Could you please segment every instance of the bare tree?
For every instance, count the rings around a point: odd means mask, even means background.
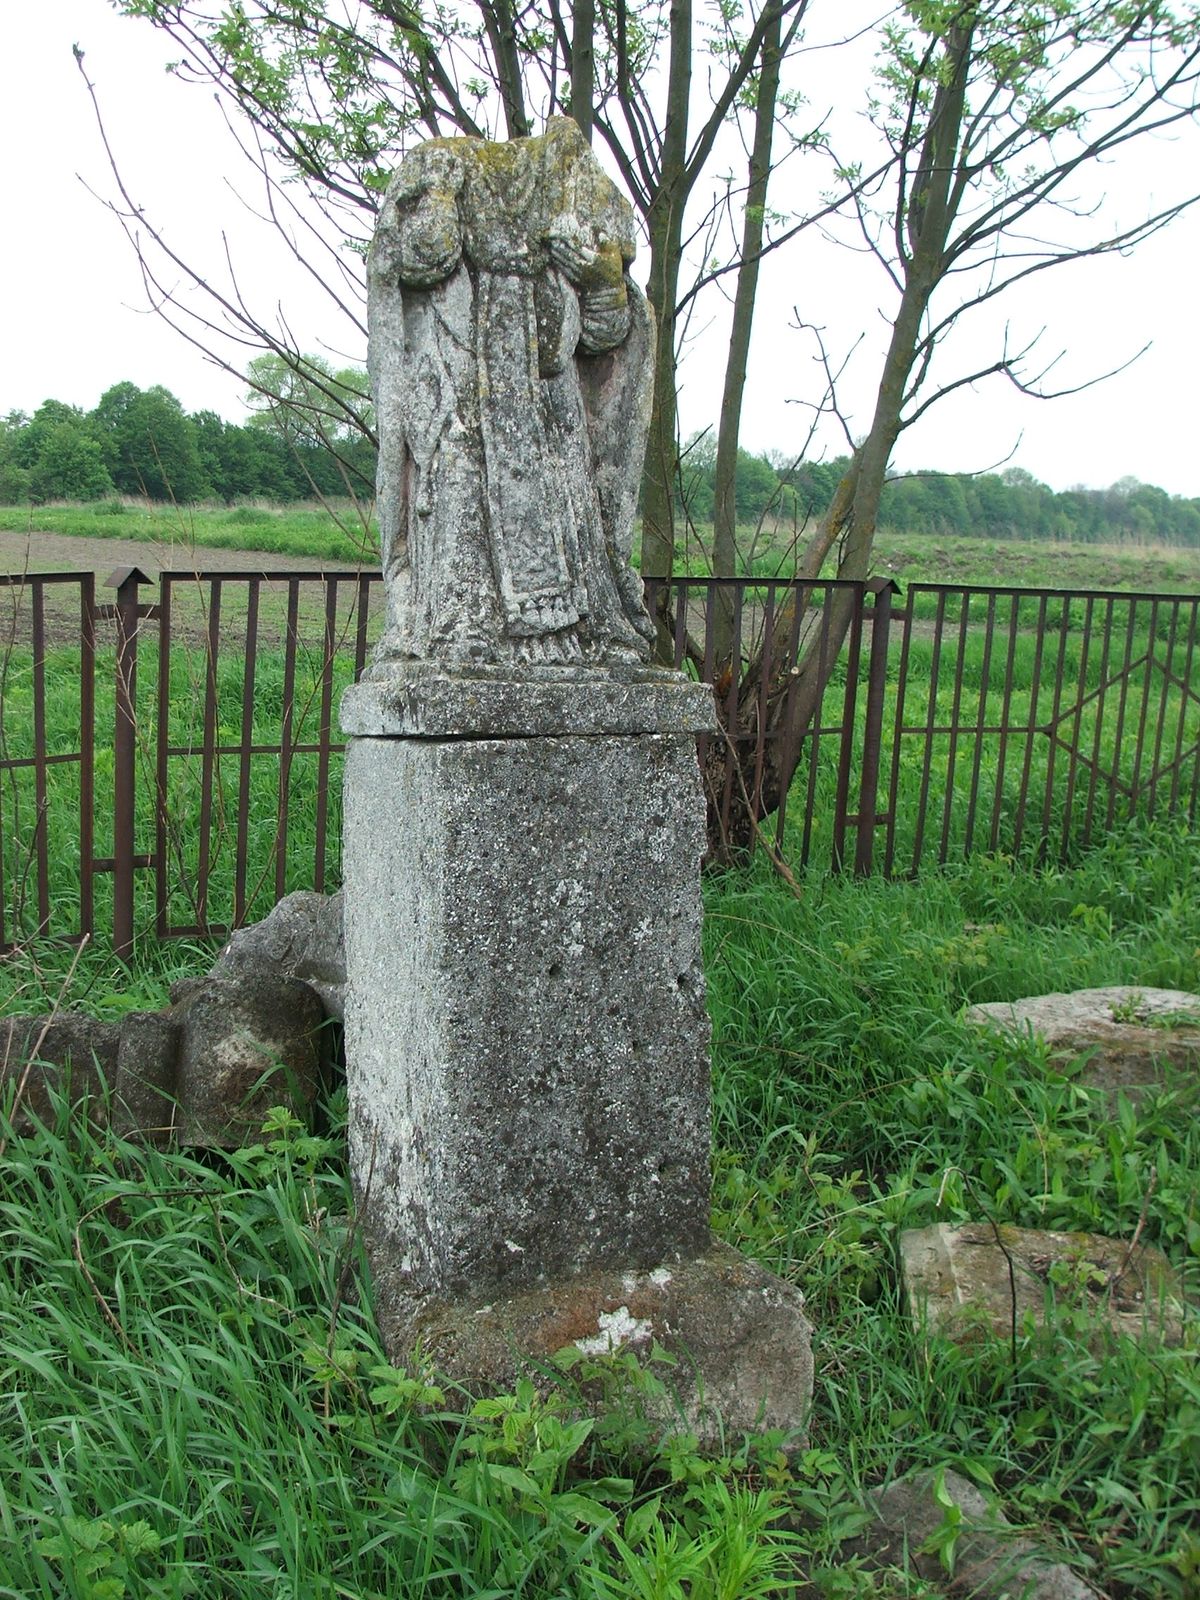
[[[1085,188],[1103,165],[1136,151],[1152,160],[1155,136],[1195,122],[1200,78],[1200,14],[1196,5],[1053,0],[909,0],[907,24],[889,28],[875,121],[895,160],[882,179],[856,195],[858,238],[879,262],[894,297],[870,427],[850,448],[848,465],[798,564],[798,577],[817,578],[832,553],[837,577],[860,580],[869,576],[880,497],[897,438],[947,396],[990,377],[1004,377],[1026,394],[1050,399],[1049,366],[1034,366],[1038,337],[1003,346],[981,365],[950,371],[953,336],[969,316],[1040,272],[1130,250],[1200,199],[1191,191],[1148,209],[1133,222],[1105,226],[1110,214]],[[851,602],[843,596],[798,665],[758,648],[742,674],[740,725],[753,726],[767,681],[768,752],[759,798],[712,847],[719,855],[746,846],[760,817],[775,809],[791,781],[802,731],[819,706],[831,661],[850,621]],[[777,620],[774,636],[779,643],[795,635],[794,617]],[[837,378],[822,351],[831,393]],[[747,794],[744,772],[732,792]],[[731,743],[724,760],[739,760]]]
[[[759,0],[744,10],[719,0],[645,0],[635,7],[618,0],[529,0],[473,0],[420,10],[400,0],[251,0],[227,9],[210,0],[117,0],[127,14],[147,18],[176,41],[182,52],[179,76],[211,85],[236,114],[231,120],[261,184],[262,214],[292,242],[297,259],[329,286],[349,330],[362,336],[361,256],[388,173],[413,138],[435,135],[526,135],[556,109],[568,108],[589,135],[607,147],[644,225],[648,242],[648,295],[657,318],[655,390],[643,488],[643,571],[669,573],[675,550],[677,316],[687,243],[704,225],[693,216],[723,128],[752,110],[747,93],[768,53],[770,92],[758,124],[767,129],[775,117],[780,65],[796,41],[811,0]],[[198,288],[212,285],[177,257],[125,192],[119,209],[140,250],[154,301],[206,349],[216,331],[289,362],[303,382],[321,382],[279,321],[251,309],[236,288],[213,294],[208,326],[170,290],[164,274],[145,262],[151,245]],[[299,174],[318,212],[302,209],[279,178]],[[758,174],[752,210],[762,215],[770,161]],[[698,56],[705,67],[703,90],[693,82]],[[760,228],[754,258],[765,249]]]

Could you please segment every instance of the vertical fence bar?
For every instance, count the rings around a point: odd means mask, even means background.
[[[874,838],[876,826],[887,664],[892,603],[895,586],[890,580],[873,580],[867,585],[872,601],[871,618],[871,641],[868,668],[854,870],[856,875],[869,875],[873,862]]]
[[[286,891],[287,845],[291,763],[293,755],[292,742],[296,664],[298,639],[299,578],[291,577],[288,582],[288,601],[283,696],[283,720],[281,742],[277,815],[275,877],[275,901],[282,900]]]
[[[828,584],[823,589],[817,641],[817,679],[818,687],[806,733],[809,743],[809,763],[804,826],[802,840],[801,863],[807,866],[810,856],[819,766],[822,718],[829,661],[829,650],[832,633],[832,612],[840,590]]]
[[[1167,813],[1174,814],[1178,803],[1186,726],[1193,693],[1191,687],[1196,642],[1198,614],[1200,614],[1200,600],[1191,600],[1191,617],[1188,627],[1186,657],[1181,679],[1181,692],[1179,716],[1171,766],[1172,781]]]
[[[35,823],[33,837],[36,883],[38,934],[44,934],[49,928],[51,899],[50,886],[49,815],[46,727],[45,636],[44,585],[34,577],[31,592],[32,624],[32,678],[34,733]]]
[[[168,800],[171,692],[171,661],[173,582],[170,573],[162,572],[160,576],[158,610],[159,652],[155,773],[156,790],[154,871],[156,932],[159,939],[166,939],[169,929],[169,900],[168,879],[170,851]]]
[[[1149,784],[1148,815],[1153,818],[1155,810],[1164,735],[1166,724],[1179,618],[1179,601],[1172,601],[1165,661],[1161,669],[1163,681],[1158,710]]]
[[[846,678],[835,796],[832,865],[834,872],[842,871],[845,857],[845,835],[848,818],[848,804],[853,741],[856,722],[857,691],[861,653],[865,588],[859,584],[852,593],[852,610],[848,640],[846,644]]]
[[[211,868],[211,837],[214,791],[220,776],[216,753],[216,739],[218,720],[218,686],[217,667],[223,580],[215,575],[211,580],[211,597],[209,605],[205,669],[205,686],[203,716],[199,842],[195,912],[198,930],[203,934],[208,928],[208,893]]]
[[[1063,825],[1060,855],[1065,860],[1069,850],[1076,784],[1082,737],[1083,710],[1087,693],[1087,670],[1090,657],[1093,628],[1094,596],[1086,596],[1083,629],[1083,636],[1076,690],[1076,700],[1072,730],[1066,788],[1063,805]]]
[[[1048,750],[1041,830],[1042,839],[1048,842],[1051,830],[1054,784],[1057,759],[1063,684],[1066,665],[1066,652],[1069,635],[1071,596],[1060,596],[1059,643],[1054,678],[1050,719],[1047,729]]]
[[[1003,798],[1009,736],[1011,731],[1012,701],[1017,641],[1019,636],[1020,608],[1020,596],[1014,591],[1010,604],[1007,649],[1005,655],[1005,676],[999,724],[1000,729],[997,762],[997,767],[989,841],[989,848],[994,852],[998,849],[1001,820],[1004,813]]]
[[[137,569],[118,569],[107,582],[115,587],[116,655],[114,753],[113,877],[113,939],[115,955],[125,962],[132,957],[134,946],[134,859],[136,755],[136,692],[139,612],[138,587],[149,580]]]
[[[1110,595],[1105,602],[1104,633],[1098,677],[1097,693],[1094,704],[1094,728],[1090,771],[1082,843],[1085,849],[1091,838],[1096,796],[1101,772],[1100,764],[1103,756],[1103,741],[1105,705],[1109,687],[1109,667],[1115,611],[1115,599]],[[1109,789],[1111,795],[1113,782],[1110,778]]]
[[[1035,738],[1038,730],[1036,719],[1041,686],[1041,670],[1048,601],[1047,594],[1039,595],[1038,622],[1027,718],[1025,752],[1022,768],[1014,831],[1014,854],[1019,850],[1023,833]]]
[[[1113,744],[1113,780],[1111,784],[1105,822],[1106,828],[1111,829],[1113,824],[1118,790],[1122,785],[1120,763],[1130,679],[1132,668],[1136,625],[1137,597],[1132,595],[1129,599],[1124,656],[1120,674],[1120,689],[1116,725]],[[1134,792],[1131,784],[1129,791],[1131,812],[1133,803]]]
[[[788,665],[788,679],[780,734],[779,761],[780,769],[794,773],[799,761],[799,748],[804,736],[803,731],[794,727],[796,701],[799,691],[798,675],[792,670],[797,664],[803,620],[812,599],[812,585],[795,584],[790,587],[786,644],[779,658]],[[787,809],[787,796],[785,792],[776,813],[775,830],[775,844],[777,851],[782,851]]]
[[[95,727],[95,614],[94,573],[81,575],[80,596],[80,751],[79,827],[80,841],[80,934],[84,937],[94,936],[94,827],[95,805],[94,785]]]
[[[917,872],[922,853],[932,766],[934,731],[936,724],[937,695],[945,621],[946,589],[937,589],[935,628],[924,735],[925,743],[915,832],[912,871]]]
[[[326,596],[324,626],[324,654],[322,662],[318,744],[317,798],[314,873],[315,892],[324,893],[328,812],[328,791],[332,710],[333,670],[336,644],[338,580],[326,577]]]
[[[947,762],[944,790],[943,817],[938,860],[943,866],[948,858],[950,837],[954,808],[954,781],[959,741],[963,678],[969,616],[970,594],[964,589],[960,596],[960,613]]]
[[[1138,719],[1133,775],[1131,781],[1130,809],[1132,814],[1141,799],[1141,777],[1146,736],[1151,686],[1151,674],[1154,665],[1158,622],[1159,602],[1158,597],[1150,597],[1150,615],[1144,664],[1142,691]]]
[[[245,651],[243,673],[235,859],[233,927],[241,927],[247,912],[247,864],[254,722],[254,701],[261,577],[252,576],[248,579]]]
[[[1192,745],[1193,773],[1190,800],[1187,813],[1189,826],[1195,827],[1200,809],[1200,722],[1198,722],[1194,741]],[[1197,629],[1200,624],[1200,601],[1194,601],[1193,606],[1191,627],[1192,631],[1189,649],[1189,664],[1191,660],[1191,647],[1195,642]],[[1188,686],[1190,696],[1200,702],[1200,693],[1191,690],[1191,682],[1189,673]]]
[[[735,775],[741,772],[741,732],[739,714],[745,586],[737,583],[734,593],[728,692],[725,696],[724,732],[729,745],[725,782],[719,804],[719,827],[722,840],[728,840],[732,809]],[[711,646],[706,646],[706,662],[711,659]],[[713,614],[710,604],[709,618]]]
[[[357,581],[356,600],[356,621],[353,677],[355,682],[359,680],[364,669],[366,660],[371,580],[367,574],[360,574]]]
[[[888,820],[885,836],[884,876],[891,876],[894,862],[897,826],[898,799],[903,740],[905,729],[904,715],[907,691],[916,586],[910,584],[903,613],[903,629],[897,683],[893,743],[886,808]]]
[[[996,596],[994,592],[988,592],[977,713],[974,729],[975,740],[964,842],[964,857],[972,852],[985,737],[986,716],[990,682],[992,647],[996,613]]]
[[[757,713],[757,736],[751,800],[753,814],[756,820],[762,813],[762,790],[767,748],[770,695],[773,677],[776,585],[769,584],[764,610],[761,650],[762,669],[760,679]],[[780,793],[779,800],[781,806],[786,804],[786,795]]]

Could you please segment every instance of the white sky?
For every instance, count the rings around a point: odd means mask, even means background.
[[[189,411],[208,407],[241,421],[243,389],[150,313],[132,252],[119,226],[83,183],[109,198],[115,188],[71,44],[82,46],[131,195],[186,258],[202,257],[219,276],[226,237],[244,290],[267,313],[277,305],[303,346],[319,350],[332,337],[337,360],[364,358],[330,322],[318,295],[247,213],[233,186],[248,187],[245,167],[207,91],[168,76],[169,42],[144,23],[118,17],[104,0],[0,0],[0,147],[6,151],[3,192],[8,237],[0,259],[0,411],[33,409],[48,396],[91,408],[105,389],[120,380],[168,386]],[[1082,395],[1045,404],[1025,399],[1000,379],[949,398],[903,440],[896,465],[973,472],[1004,462],[1024,467],[1053,487],[1104,486],[1128,474],[1178,494],[1200,496],[1200,454],[1195,374],[1200,365],[1198,300],[1199,208],[1130,256],[1042,273],[1021,299],[1006,299],[1002,312],[1018,342],[1046,328],[1040,349],[1066,352],[1055,379],[1073,383],[1116,365],[1149,341],[1152,348],[1130,371]],[[789,327],[794,312],[824,327],[832,354],[843,355],[864,332],[847,396],[855,432],[865,431],[883,331],[877,279],[864,262],[812,235],[770,259],[764,269],[742,436],[748,448],[798,449],[808,425],[800,402],[820,397],[812,345]],[[687,432],[716,421],[727,338],[719,300],[698,311],[682,376],[681,415]],[[1200,172],[1200,129],[1192,128],[1169,145],[1135,146],[1132,161],[1110,169],[1110,193],[1128,212],[1169,194],[1162,174]],[[835,78],[827,55],[812,78],[847,111],[861,99],[866,70]],[[823,447],[836,454],[840,440],[829,432]],[[982,343],[976,358],[996,354]]]

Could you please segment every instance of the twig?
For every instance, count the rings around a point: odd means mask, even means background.
[[[735,749],[725,729],[722,725],[718,730],[726,745],[727,756],[735,775],[751,828],[757,841],[762,844],[775,871],[789,887],[797,899],[804,898],[803,891],[782,853],[762,828],[754,812]]]
[[[1131,1262],[1147,1220],[1149,1204],[1157,1185],[1157,1170],[1152,1169],[1149,1178],[1136,1227],[1125,1254],[1116,1272],[1110,1276],[1108,1286],[1110,1293],[1124,1276]]]
[[[89,1287],[106,1320],[117,1334],[127,1354],[134,1354],[134,1349],[124,1328],[93,1276],[85,1261],[82,1250],[81,1231],[89,1219],[112,1201],[110,1197],[81,1216],[73,1231],[73,1253]]]
[[[25,1092],[30,1074],[52,1025],[59,1014],[64,996],[68,991],[83,951],[91,936],[85,933],[80,940],[49,1015],[43,1024],[19,1078],[11,1112],[11,1119],[14,1123]],[[8,1138],[7,1131],[0,1139],[0,1160],[2,1160],[7,1148]]]

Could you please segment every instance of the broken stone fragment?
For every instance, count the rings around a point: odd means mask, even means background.
[[[954,1542],[953,1593],[987,1600],[1097,1600],[1098,1593],[1049,1550],[1026,1537],[968,1480],[952,1470],[925,1470],[893,1483],[867,1500],[876,1523],[841,1549],[842,1556],[857,1556],[870,1568],[900,1568],[931,1584],[946,1584],[949,1577],[936,1548],[938,1531],[946,1524],[948,1510],[960,1517]]]
[[[211,972],[218,976],[232,976],[262,968],[307,982],[320,997],[328,1015],[339,1021],[343,1018],[346,975],[343,930],[343,895],[296,891],[277,903],[263,920],[234,932]]]
[[[714,1243],[702,1253],[643,1272],[601,1267],[520,1292],[409,1301],[376,1272],[376,1309],[389,1358],[401,1365],[419,1349],[439,1371],[475,1393],[508,1392],[521,1375],[544,1378],[558,1352],[573,1351],[592,1359],[627,1353],[644,1360],[656,1345],[676,1357],[676,1364],[657,1370],[668,1391],[665,1400],[649,1402],[648,1416],[665,1433],[684,1431],[696,1435],[701,1450],[716,1450],[729,1438],[770,1429],[797,1435],[806,1422],[814,1384],[810,1329],[799,1290],[724,1244]]]
[[[169,1016],[180,1033],[176,1085],[176,1138],[183,1145],[235,1148],[256,1138],[268,1111],[275,1105],[289,1105],[300,1119],[307,1120],[316,1094],[320,1064],[320,1035],[325,1016],[321,1001],[307,983],[259,968],[231,977],[211,976],[188,984]]]
[[[1162,1085],[1167,1068],[1200,1070],[1200,995],[1179,991],[1112,986],[972,1006],[962,1014],[967,1023],[1005,1033],[1032,1034],[1045,1042],[1053,1059],[1062,1064],[1087,1056],[1080,1082],[1115,1096],[1120,1091],[1134,1101]]]
[[[163,1148],[171,1144],[175,1131],[177,1076],[180,1029],[171,1012],[132,1012],[121,1019],[116,1077],[109,1122],[117,1136],[138,1140]]]
[[[116,1074],[119,1039],[119,1027],[73,1011],[43,1016],[0,1019],[0,1085],[13,1081],[19,1095],[13,1120],[14,1132],[23,1137],[33,1133],[35,1122],[54,1123],[51,1095],[65,1096],[72,1105],[86,1099],[89,1122],[99,1126],[104,1118],[102,1087],[113,1083]]]
[[[988,1331],[1007,1338],[1015,1325],[1018,1334],[1045,1327],[1048,1305],[1084,1311],[1095,1323],[1098,1334],[1103,1327],[1135,1338],[1160,1337],[1173,1344],[1181,1337],[1184,1302],[1179,1280],[1164,1255],[1153,1247],[1082,1232],[1069,1233],[970,1223],[957,1227],[941,1224],[904,1231],[900,1237],[901,1270],[911,1314],[931,1332],[962,1342]]]

